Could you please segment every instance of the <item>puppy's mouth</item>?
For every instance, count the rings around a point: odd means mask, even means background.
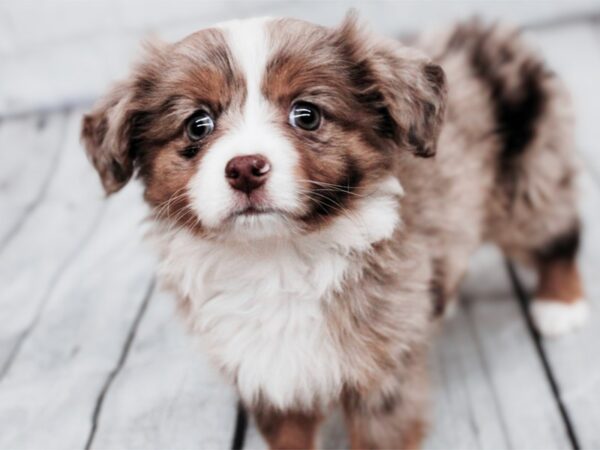
[[[229,216],[227,222],[229,226],[229,231],[235,236],[241,237],[245,239],[252,238],[269,238],[273,236],[284,236],[290,233],[291,230],[289,216],[289,212],[276,208],[264,206],[249,205],[232,212]]]
[[[262,192],[254,192],[250,195],[238,196],[235,200],[235,202],[229,213],[228,220],[245,219],[252,219],[278,215],[281,216],[286,215],[286,211],[279,208]]]
[[[283,214],[283,211],[273,208],[265,208],[254,206],[249,206],[233,213],[231,217],[246,217],[266,215],[275,214]]]

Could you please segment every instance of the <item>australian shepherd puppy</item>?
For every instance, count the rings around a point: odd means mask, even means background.
[[[83,121],[83,142],[108,194],[118,191],[136,172],[145,187],[145,201],[153,208],[154,238],[160,251],[160,278],[177,294],[183,315],[218,367],[231,380],[272,448],[312,448],[318,425],[333,404],[343,405],[353,448],[417,448],[423,436],[426,407],[426,347],[436,318],[456,293],[470,255],[484,240],[496,243],[508,257],[530,263],[540,274],[536,300],[531,305],[533,317],[542,334],[561,334],[582,324],[587,311],[575,262],[580,227],[576,210],[573,126],[568,96],[561,82],[511,28],[469,22],[421,39],[409,47],[364,30],[351,15],[336,29],[290,19],[255,19],[229,22],[196,32],[177,43],[154,45],[128,79],[114,87]]]

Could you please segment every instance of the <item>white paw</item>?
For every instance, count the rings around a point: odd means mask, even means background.
[[[581,299],[571,303],[565,303],[557,300],[535,299],[530,306],[530,310],[533,322],[536,328],[541,335],[548,337],[554,337],[562,335],[582,327],[587,320],[589,315],[589,307],[587,302]]]

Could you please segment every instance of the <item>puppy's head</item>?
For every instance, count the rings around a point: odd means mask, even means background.
[[[442,69],[394,41],[379,39],[361,30],[350,16],[339,28],[331,29],[290,19],[256,19],[232,22],[196,33],[174,44],[151,48],[145,61],[137,66],[128,80],[116,86],[84,120],[82,136],[89,155],[108,193],[118,191],[137,171],[145,186],[145,197],[159,218],[203,234],[269,235],[292,232],[307,233],[351,211],[357,199],[365,199],[392,171],[399,152],[410,152],[417,157],[433,157],[444,111],[445,83]]]

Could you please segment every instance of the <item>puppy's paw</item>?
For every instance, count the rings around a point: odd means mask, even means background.
[[[536,328],[541,335],[548,337],[554,337],[566,334],[583,326],[588,319],[589,315],[589,306],[587,302],[581,299],[571,303],[567,303],[555,300],[539,299],[535,299],[530,306],[531,317]]]

